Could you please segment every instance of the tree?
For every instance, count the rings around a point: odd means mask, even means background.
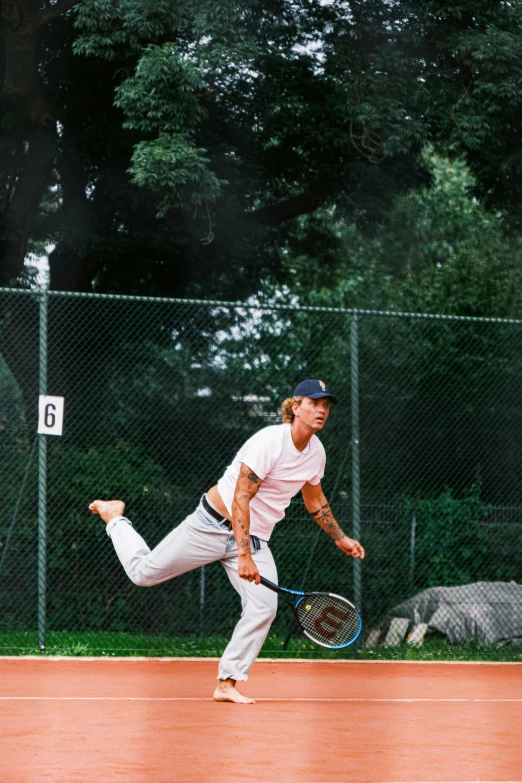
[[[426,151],[424,157],[431,181],[429,186],[396,198],[392,206],[370,232],[361,229],[354,221],[348,223],[337,206],[301,218],[287,227],[275,250],[281,266],[277,279],[267,281],[265,289],[268,296],[286,289],[288,299],[297,298],[301,304],[503,318],[520,318],[522,313],[521,284],[522,243],[519,236],[508,231],[502,214],[489,212],[475,196],[476,182],[462,159],[450,160],[435,154],[432,149]]]
[[[519,462],[520,381],[522,374],[517,348],[520,326],[504,323],[490,324],[407,318],[386,318],[375,315],[360,317],[359,332],[361,451],[364,503],[389,503],[404,495],[432,497],[450,487],[459,495],[481,479],[483,499],[500,503],[517,503],[517,479],[513,466]],[[278,251],[284,271],[285,289],[278,280],[266,284],[266,296],[279,294],[279,301],[306,305],[506,319],[522,318],[522,247],[520,239],[507,233],[502,218],[487,211],[472,194],[476,184],[462,161],[444,159],[430,153],[425,157],[432,174],[432,185],[396,199],[392,208],[370,235],[353,224],[347,224],[335,209],[302,218],[289,228]],[[332,372],[346,364],[350,351],[350,330],[338,331],[329,323],[324,334],[316,336],[319,344],[328,346]],[[351,484],[347,473],[343,484]]]
[[[46,6],[38,3],[2,2],[0,12],[3,30],[2,117],[3,135],[1,147],[2,159],[2,212],[3,234],[2,260],[5,278],[14,280],[21,275],[24,256],[32,234],[40,203],[51,175],[56,153],[56,114],[39,73],[39,67],[47,58],[48,52],[42,52],[39,43],[43,31],[74,5],[74,0],[62,0]]]
[[[28,241],[51,237],[57,245],[51,259],[52,288],[179,294],[247,296],[278,260],[266,252],[286,222],[335,200],[340,213],[368,226],[378,221],[394,196],[428,179],[421,151],[430,140],[440,148],[464,154],[476,178],[477,194],[500,208],[515,226],[518,219],[520,155],[516,138],[522,68],[519,52],[522,3],[458,2],[343,2],[243,2],[152,3],[148,0],[83,0],[72,13],[70,3],[18,2],[2,4],[6,69],[3,77],[4,173],[2,192],[4,281],[14,281],[21,276]],[[17,68],[17,51],[24,51],[24,68]],[[37,92],[45,111],[33,112]]]

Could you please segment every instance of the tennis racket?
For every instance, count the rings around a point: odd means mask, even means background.
[[[314,642],[324,647],[335,649],[344,648],[356,641],[362,630],[362,618],[356,607],[346,599],[335,594],[320,592],[307,593],[300,591],[287,589],[276,585],[261,575],[260,581],[264,586],[281,595],[290,607],[304,634]],[[296,602],[292,602],[291,596],[297,597]]]

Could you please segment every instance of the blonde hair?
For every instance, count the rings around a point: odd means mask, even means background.
[[[293,404],[296,403],[300,405],[303,399],[302,395],[295,397],[291,397],[284,400],[281,406],[280,410],[282,418],[283,423],[292,423],[295,417],[293,410]]]

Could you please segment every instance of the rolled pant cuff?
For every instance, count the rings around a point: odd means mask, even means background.
[[[232,679],[238,682],[246,682],[248,679],[248,675],[242,674],[229,674],[223,675],[219,674],[217,679],[221,681],[224,680],[228,679]]]
[[[115,525],[117,523],[120,521],[124,521],[128,524],[132,526],[132,523],[127,518],[123,516],[113,518],[106,527],[106,532],[109,537],[111,537],[111,532]]]

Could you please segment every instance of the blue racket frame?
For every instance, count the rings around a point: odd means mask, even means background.
[[[291,609],[303,633],[315,643],[328,649],[343,649],[355,643],[361,634],[363,625],[362,622],[362,617],[357,607],[345,598],[337,594],[326,592],[321,592],[307,593],[303,591],[281,587],[260,575],[260,583],[283,597]],[[359,621],[359,627],[356,635],[350,641],[340,645],[332,645],[321,642],[311,636],[303,627],[297,615],[297,608],[306,595],[320,595],[331,596],[341,600],[351,606],[355,612]],[[286,597],[285,593],[300,597],[298,601],[294,604]]]

